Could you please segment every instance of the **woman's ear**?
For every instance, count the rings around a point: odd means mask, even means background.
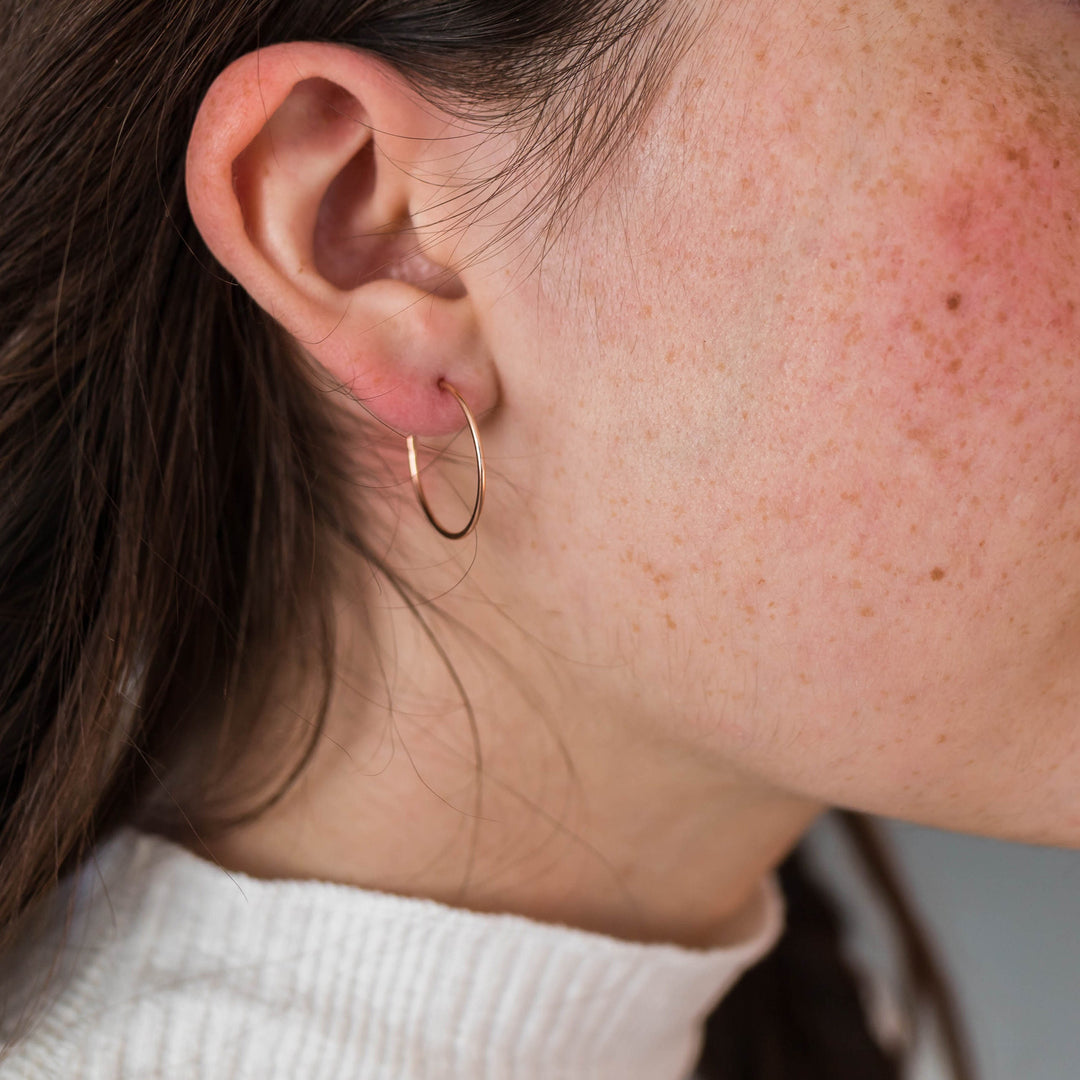
[[[477,139],[423,100],[388,65],[361,51],[333,44],[289,43],[263,48],[232,63],[214,82],[200,106],[187,149],[187,198],[196,224],[213,254],[265,310],[280,322],[319,365],[379,419],[401,433],[444,434],[462,427],[461,411],[439,381],[451,382],[477,414],[496,404],[499,382],[470,297],[452,263],[464,248],[446,224],[455,209],[455,171]]]

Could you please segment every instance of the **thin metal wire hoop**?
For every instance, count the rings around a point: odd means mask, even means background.
[[[468,536],[475,528],[482,510],[486,486],[486,471],[481,439],[476,419],[461,395],[453,386],[444,380],[440,380],[439,386],[450,392],[454,396],[466,419],[472,439],[476,457],[477,479],[476,497],[469,520],[462,529],[454,531],[446,529],[435,517],[427,501],[420,478],[417,459],[415,437],[411,434],[406,439],[411,480],[419,502],[429,522],[445,538],[455,540]]]

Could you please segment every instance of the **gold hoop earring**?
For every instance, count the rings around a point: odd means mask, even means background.
[[[425,497],[420,478],[417,460],[415,439],[412,434],[406,438],[410,473],[413,486],[420,504],[431,525],[445,538],[455,540],[464,538],[475,529],[483,506],[486,484],[485,464],[480,436],[476,420],[468,406],[458,391],[445,380],[440,380],[439,386],[450,392],[457,401],[466,419],[475,449],[477,472],[477,486],[475,502],[469,520],[462,529],[455,531],[448,530],[436,520]]]

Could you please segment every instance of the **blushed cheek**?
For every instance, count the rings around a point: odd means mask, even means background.
[[[925,192],[925,233],[938,275],[950,285],[942,300],[953,314],[975,314],[1002,326],[1013,321],[1022,333],[1070,332],[1074,325],[1077,289],[1077,226],[1080,219],[1079,175],[1080,157],[1063,161],[1061,148],[1019,135],[988,147],[982,160],[970,166],[957,165]]]
[[[1076,603],[1064,600],[1080,580],[1080,335],[1080,277],[1076,274],[1074,218],[1080,222],[1080,157],[1065,164],[1049,145],[1031,141],[1023,155],[988,138],[985,152],[939,165],[924,183],[884,200],[866,200],[845,217],[849,229],[830,237],[796,306],[801,311],[817,311],[818,327],[792,344],[782,385],[800,381],[799,400],[778,423],[772,413],[762,419],[763,430],[786,432],[759,542],[764,546],[782,521],[785,533],[777,561],[802,550],[800,592],[813,580],[829,583],[821,599],[854,649],[873,648],[875,627],[904,620],[912,633],[967,635],[993,611],[1047,639]]]
[[[1075,407],[1080,401],[1074,364],[1080,349],[1080,78],[1051,48],[1036,56],[1030,42],[1053,43],[1055,34],[1077,54],[1080,40],[1072,23],[1043,13],[1029,32],[1005,6],[972,5],[970,10],[949,6],[949,17],[922,35],[912,33],[892,55],[897,104],[891,127],[875,116],[859,133],[858,167],[836,171],[851,188],[829,200],[825,265],[832,267],[834,281],[825,287],[834,328],[825,330],[834,359],[876,388],[874,412],[938,468],[942,479],[995,443],[1001,451],[1030,456],[1049,438],[1058,444],[1054,454],[1076,465]]]
[[[839,346],[873,389],[880,421],[893,427],[902,445],[931,466],[938,479],[978,487],[972,469],[1005,468],[1042,456],[1044,466],[1080,467],[1080,386],[1074,368],[1080,348],[1080,283],[1076,254],[1080,216],[1080,158],[1065,163],[1054,145],[1014,139],[990,143],[983,153],[945,168],[910,197],[890,205],[891,219],[877,234],[887,236],[874,251],[863,248],[870,303],[854,303],[844,318],[849,333]]]

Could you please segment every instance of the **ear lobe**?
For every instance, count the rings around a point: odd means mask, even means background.
[[[291,333],[301,347],[375,416],[401,433],[444,434],[461,428],[461,414],[454,399],[439,386],[443,378],[457,388],[477,414],[491,410],[497,398],[497,378],[469,294],[449,264],[456,246],[437,225],[415,226],[419,211],[446,198],[447,187],[433,179],[425,158],[451,159],[456,137],[463,152],[468,139],[375,57],[338,45],[292,43],[265,48],[236,61],[218,77],[201,105],[187,150],[187,194],[194,220],[212,252],[250,294]]]

